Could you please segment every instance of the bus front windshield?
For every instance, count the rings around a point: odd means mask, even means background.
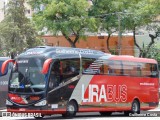
[[[31,93],[40,92],[44,91],[46,82],[45,83],[45,78],[43,74],[41,72],[43,66],[44,60],[43,58],[19,58],[14,65],[12,70],[10,79],[9,84],[9,91],[16,92]]]

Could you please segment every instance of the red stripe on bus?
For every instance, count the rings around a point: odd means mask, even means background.
[[[20,107],[20,109],[7,109],[7,112],[20,113],[41,113],[43,115],[44,114],[45,115],[49,114],[47,115],[52,114],[61,114],[66,112],[66,109],[62,109],[48,110],[43,110],[29,109],[25,109],[24,107],[23,111]]]
[[[130,57],[126,56],[111,56],[113,57],[109,58],[109,60],[117,60],[124,61],[137,62],[151,63],[153,63],[157,64],[157,61],[153,59],[143,58]]]

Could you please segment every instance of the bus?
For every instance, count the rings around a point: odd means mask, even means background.
[[[0,73],[0,97],[1,95],[0,100],[0,109],[4,109],[6,105],[5,106],[8,90],[7,92],[8,88],[8,83],[11,67],[12,63],[10,63],[7,67],[4,74],[2,76],[1,70]],[[0,57],[0,69],[4,61],[9,60],[7,59],[11,59],[8,57]]]
[[[98,112],[104,116],[111,115],[114,111],[120,112],[124,112],[125,114],[134,113],[139,114],[141,110],[149,110],[158,107],[159,101],[159,96],[158,92],[159,86],[159,81],[158,66],[157,61],[153,59],[141,58],[137,58],[132,56],[120,55],[118,56],[109,54],[96,50],[76,48],[43,46],[38,46],[40,47],[31,48],[27,50],[18,56],[14,59],[6,60],[2,66],[2,73],[4,72],[6,65],[11,62],[15,65],[13,65],[8,85],[8,97],[6,101],[7,110],[8,112],[27,113],[41,113],[40,117],[44,117],[45,115],[60,114],[64,117],[74,117],[77,112]]]

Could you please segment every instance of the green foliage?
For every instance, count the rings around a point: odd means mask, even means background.
[[[33,18],[37,25],[39,29],[43,30],[45,28],[50,32],[56,35],[60,33],[64,34],[63,35],[68,41],[71,45],[72,47],[76,47],[76,43],[80,38],[84,38],[85,35],[84,34],[86,31],[86,29],[90,31],[97,31],[97,23],[96,18],[92,17],[89,17],[88,14],[89,5],[87,1],[83,0],[54,0],[50,1],[48,0],[46,3],[46,1],[41,3],[39,2],[34,1],[30,1],[34,7],[35,6],[38,4],[41,5],[39,4],[45,3],[43,4],[45,8],[43,11],[39,10],[34,16]],[[75,36],[75,39],[73,40],[70,39],[71,34]]]
[[[40,40],[41,39],[36,39],[37,37],[36,29],[35,29],[30,21],[30,20],[25,17],[25,9],[23,4],[24,4],[22,0],[17,0],[19,1],[10,1],[7,6],[8,8],[4,19],[0,24],[0,40],[2,44],[3,42],[3,46],[0,46],[4,51],[5,55],[10,55],[14,56],[17,54],[22,52],[25,48],[37,46],[42,44]]]
[[[81,37],[85,38],[85,32],[98,32],[98,30],[102,31],[104,30],[111,35],[114,32],[118,32],[120,29],[121,33],[124,31],[129,30],[133,31],[133,33],[140,27],[145,26],[150,24],[154,18],[160,14],[160,5],[159,7],[160,1],[154,0],[92,0],[93,5],[89,5],[87,0],[29,0],[29,2],[32,6],[34,8],[39,11],[33,17],[36,24],[40,30],[46,30],[53,34],[54,35],[58,35],[60,32],[66,39],[71,45],[72,47],[76,47],[76,43]],[[136,39],[135,41],[135,45],[140,49],[138,50],[143,51],[141,47],[136,43]],[[71,35],[75,35],[75,39],[71,41],[70,37]],[[43,6],[44,10],[39,9]],[[119,22],[121,26],[119,29]]]
[[[137,29],[143,26],[149,26],[149,25],[153,20],[156,16],[160,15],[160,5],[159,7],[160,1],[154,0],[131,0],[133,1],[127,0],[118,0],[120,1],[115,0],[109,1],[111,0],[93,0],[93,5],[90,11],[90,15],[96,16],[96,15],[100,18],[101,24],[101,28],[102,30],[106,30],[109,34],[112,34],[114,32],[118,32],[122,33],[124,31],[129,30],[133,31],[134,34],[136,30]],[[135,44],[138,48],[140,51],[140,55],[144,55],[144,51],[137,43],[135,38]],[[150,43],[147,48],[147,49],[153,45],[154,45],[154,42],[152,42],[150,42]],[[118,27],[118,22],[120,23],[120,27],[119,29]],[[118,16],[120,20],[120,22],[118,20]],[[154,30],[156,30],[155,27],[154,25]],[[154,39],[151,39],[151,41],[153,40],[154,41]],[[109,51],[112,52],[112,51],[113,50]],[[142,57],[144,56],[139,56]]]
[[[160,49],[155,43],[151,48],[146,57],[149,58],[156,59],[159,63],[160,61]]]

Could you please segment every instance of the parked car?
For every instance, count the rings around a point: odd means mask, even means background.
[[[3,75],[2,76],[1,69],[2,65],[5,60],[9,59],[9,57],[0,57],[0,109],[3,109],[5,106],[7,94],[8,86],[8,82],[10,74],[12,64],[9,64],[6,70],[6,73]]]

